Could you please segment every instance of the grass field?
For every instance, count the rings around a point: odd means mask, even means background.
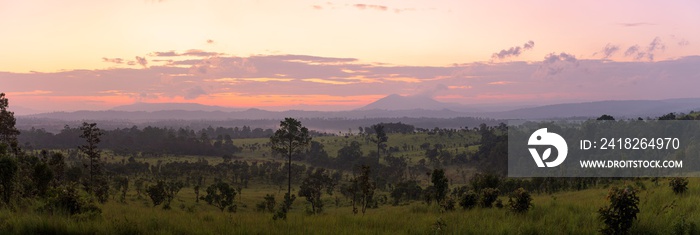
[[[242,195],[237,196],[238,209],[236,213],[222,212],[202,201],[196,204],[192,188],[184,188],[173,202],[171,210],[164,210],[159,207],[152,207],[148,200],[136,198],[135,192],[130,191],[125,204],[114,200],[99,206],[104,213],[93,217],[85,216],[50,215],[37,212],[32,207],[13,212],[7,209],[0,210],[0,233],[21,234],[283,234],[287,233],[296,234],[587,234],[596,233],[602,225],[597,218],[597,210],[605,204],[606,188],[599,188],[573,192],[563,192],[550,195],[544,194],[534,196],[534,207],[525,214],[515,214],[503,208],[476,208],[468,211],[459,208],[454,211],[442,212],[439,207],[419,202],[399,206],[381,205],[376,209],[368,209],[367,213],[354,215],[347,201],[343,198],[339,208],[334,205],[332,196],[325,195],[326,206],[322,214],[312,215],[306,214],[307,203],[301,198],[297,199],[286,221],[272,219],[272,213],[256,212],[254,207],[266,193],[275,193],[279,203],[281,194],[271,187],[261,186],[248,189],[244,189]],[[700,197],[694,196],[700,194],[700,180],[691,180],[688,193],[681,196],[675,195],[668,186],[666,180],[660,180],[658,186],[650,181],[627,181],[618,183],[640,187],[640,213],[631,234],[671,234],[683,223],[697,225],[700,221],[699,207]],[[41,202],[27,203],[36,206]]]
[[[514,213],[505,208],[475,208],[468,211],[458,207],[453,211],[445,211],[435,204],[415,201],[394,206],[389,202],[381,204],[375,209],[368,209],[366,214],[353,214],[350,201],[337,192],[333,195],[324,194],[324,211],[320,214],[312,215],[308,213],[309,204],[302,198],[297,198],[286,220],[272,220],[272,213],[256,211],[256,206],[266,194],[274,194],[278,205],[282,200],[283,192],[276,186],[255,182],[236,196],[237,212],[221,211],[203,201],[196,202],[195,192],[191,186],[183,188],[174,199],[169,210],[163,210],[161,206],[154,207],[145,194],[138,199],[132,182],[124,204],[113,197],[105,204],[98,204],[102,214],[81,214],[77,215],[49,214],[38,210],[45,202],[34,199],[21,199],[15,206],[0,208],[0,234],[595,234],[603,226],[598,217],[598,209],[607,204],[606,196],[610,187],[630,185],[637,188],[640,199],[638,219],[633,226],[630,234],[689,234],[687,230],[700,231],[696,226],[700,223],[700,179],[691,179],[686,193],[682,195],[674,194],[665,179],[659,181],[629,179],[581,191],[567,191],[551,194],[533,194],[533,208],[523,214]],[[478,150],[478,135],[472,132],[463,132],[461,136],[417,134],[390,134],[388,146],[402,148],[395,156],[406,156],[412,165],[424,157],[425,151],[418,148],[422,143],[441,144],[450,151],[473,153]],[[334,158],[339,149],[353,141],[361,142],[364,155],[376,150],[376,146],[367,142],[361,135],[347,137],[341,136],[318,137],[313,139],[322,143],[330,156]],[[158,162],[197,161],[203,158],[213,165],[223,162],[222,157],[183,156],[144,157],[138,156],[136,160],[154,165]],[[465,176],[475,172],[475,167],[451,166],[446,168],[452,189],[468,182]],[[268,148],[261,147],[255,150],[246,148],[235,156],[241,160],[284,160],[272,157]],[[239,146],[261,146],[269,141],[265,138],[253,139],[236,139],[235,144]],[[107,151],[102,159],[109,162],[118,162],[126,160],[127,156],[116,156]],[[389,192],[378,191],[376,196],[388,196]],[[507,204],[508,198],[501,195],[500,200]],[[401,147],[405,144],[414,147],[406,150]],[[423,178],[421,185],[426,186],[430,183]],[[294,191],[299,189],[298,185],[293,187]]]

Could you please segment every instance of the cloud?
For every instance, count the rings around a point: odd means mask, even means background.
[[[557,55],[556,53],[551,53],[545,56],[543,63],[546,64],[553,64],[557,62],[563,61],[564,62],[576,63],[577,61],[576,57],[573,55],[563,52]]]
[[[223,55],[222,53],[204,51],[199,49],[191,49],[189,50],[188,50],[183,53],[178,53],[174,51],[160,52],[155,52],[149,53],[149,55],[159,57],[169,57],[186,56],[205,57]]]
[[[321,10],[324,8],[322,6],[318,5],[313,5],[312,8],[316,10]]]
[[[190,49],[180,55],[185,56],[195,56],[202,57],[215,56],[220,55],[220,53],[214,52],[209,52],[201,50],[195,49]]]
[[[645,26],[656,25],[652,23],[642,22],[634,22],[632,23],[619,23],[617,24],[626,27],[632,27]]]
[[[15,96],[24,96],[39,95],[43,95],[52,94],[53,92],[54,91],[40,90],[32,90],[34,91],[15,92],[5,92],[5,93],[8,97]]]
[[[640,50],[640,47],[637,45],[632,45],[634,46],[630,46],[625,52],[624,55],[627,56],[632,56],[638,54]]]
[[[493,59],[497,59],[501,60],[510,57],[518,57],[523,51],[532,49],[534,46],[534,42],[531,40],[527,42],[521,47],[520,46],[512,47],[507,50],[504,49],[497,53],[493,53],[492,58]]]
[[[196,86],[185,90],[185,93],[184,98],[188,100],[192,100],[197,98],[203,95],[207,95],[208,93],[203,89],[199,86]]]
[[[607,59],[611,57],[613,55],[620,50],[620,47],[616,45],[607,44],[601,51],[601,52],[603,55],[603,59]]]
[[[654,58],[655,52],[660,51],[664,51],[665,49],[665,44],[662,43],[660,38],[659,37],[655,37],[652,42],[648,45],[646,54],[649,61],[654,61]]]
[[[103,57],[102,60],[103,62],[107,62],[119,64],[123,64],[124,62],[125,61],[121,58],[109,58]]]
[[[135,58],[137,63],[145,68],[147,68],[148,61],[147,60],[145,57],[141,57],[137,56]]]
[[[358,9],[363,10],[367,9],[371,9],[383,11],[387,11],[389,7],[381,5],[363,4],[354,4],[353,6]]]
[[[645,58],[649,61],[654,61],[656,53],[664,51],[666,47],[664,43],[661,41],[660,37],[656,37],[647,45],[646,50],[642,50],[639,45],[635,45],[631,46],[625,51],[624,55],[627,57],[631,57],[636,60],[640,60]]]
[[[153,52],[149,54],[149,55],[157,57],[169,57],[180,56],[180,54],[179,54],[174,51],[169,51],[165,52]]]
[[[486,83],[489,85],[505,85],[512,84],[515,82],[507,81],[495,81],[497,82],[492,82]]]
[[[689,41],[685,39],[681,39],[678,43],[679,46],[687,46],[691,43]]]
[[[538,76],[543,77],[553,76],[558,74],[565,70],[565,69],[573,66],[574,67],[578,66],[578,61],[575,56],[564,52],[558,53],[560,54],[552,53],[546,55],[540,66],[538,70],[535,74]]]
[[[215,43],[215,41],[211,39],[207,39],[206,42],[207,44],[211,44]]]
[[[187,100],[195,102],[210,101],[219,103],[228,102],[232,105],[245,102],[237,100],[248,97],[283,96],[290,97],[285,102],[311,94],[337,99],[346,96],[383,96],[389,94],[413,94],[431,97],[466,97],[454,101],[459,102],[482,102],[515,101],[522,98],[534,102],[562,102],[568,99],[598,100],[603,99],[659,99],[679,97],[697,97],[696,85],[700,77],[700,56],[684,57],[660,62],[632,61],[619,62],[599,59],[582,60],[571,54],[558,52],[549,54],[541,60],[533,62],[489,63],[472,63],[438,66],[404,66],[374,63],[365,63],[354,58],[340,58],[305,55],[255,55],[243,57],[229,56],[218,56],[205,58],[191,57],[168,57],[173,63],[157,63],[151,60],[148,69],[137,67],[110,68],[95,70],[78,70],[38,73],[22,73],[0,72],[0,83],[5,91],[24,91],[17,99],[17,104],[21,106],[34,101],[40,107],[47,99],[56,100],[55,106],[72,105],[76,107],[77,103],[68,104],[58,100],[65,96],[86,97],[95,100],[119,99],[126,103],[138,100],[144,102],[183,102]],[[216,94],[236,94],[235,98],[214,96]],[[53,91],[46,94],[28,91]],[[542,79],[550,76],[558,76],[551,79]],[[657,40],[655,50],[660,50]],[[619,49],[618,54],[623,54],[624,49]]]

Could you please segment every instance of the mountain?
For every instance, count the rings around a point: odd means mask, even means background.
[[[396,94],[392,94],[367,105],[358,109],[359,110],[411,110],[415,109],[432,110],[438,110],[449,109],[454,110],[456,104],[452,104],[440,102],[428,97],[420,96],[403,96]]]
[[[227,112],[234,111],[240,111],[241,109],[230,108],[218,106],[213,106],[205,105],[194,103],[144,103],[140,102],[134,104],[119,106],[115,107],[109,110],[116,111],[123,111],[134,112],[143,111],[147,112],[162,111],[178,110],[187,111],[204,111],[208,112],[217,111]]]
[[[253,120],[257,119],[278,120],[286,117],[305,118],[342,119],[395,118],[447,118],[474,117],[492,119],[554,119],[575,117],[584,118],[595,118],[605,114],[611,115],[617,118],[657,117],[672,112],[676,113],[700,110],[700,98],[657,100],[638,100],[604,101],[577,103],[568,103],[516,109],[505,111],[486,111],[466,108],[469,107],[440,102],[424,97],[418,97],[390,95],[360,109],[345,111],[305,111],[299,110],[277,111],[270,111],[258,109],[251,109],[239,111],[221,111],[228,108],[193,104],[142,104],[138,106],[133,105],[114,109],[135,110],[140,109],[149,111],[122,111],[116,110],[96,111],[57,112],[21,116],[27,119],[82,120],[112,120],[135,121],[178,120]]]
[[[696,111],[700,110],[700,98],[685,98],[681,99],[651,100],[631,100],[609,101],[602,101],[578,103],[570,103],[550,105],[528,108],[517,109],[509,111],[475,114],[475,116],[481,116],[493,118],[518,119],[539,119],[556,118],[579,117],[598,117],[604,114],[611,115],[616,118],[656,117],[673,112],[676,113],[683,112]]]
[[[35,110],[33,109],[20,106],[14,106],[14,105],[9,107],[9,111],[14,112],[14,113],[16,116],[29,115],[43,113],[44,111]]]

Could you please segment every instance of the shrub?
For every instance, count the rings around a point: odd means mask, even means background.
[[[528,211],[532,205],[532,198],[528,191],[522,188],[518,188],[509,196],[508,205],[510,210],[517,213],[523,213]]]
[[[470,209],[474,208],[477,204],[479,199],[478,195],[472,190],[471,190],[462,196],[459,205],[464,209]]]
[[[446,211],[452,211],[456,208],[455,207],[456,202],[453,197],[446,197],[444,201],[442,203],[442,208]]]
[[[88,201],[85,197],[80,196],[78,190],[73,186],[66,187],[62,187],[52,190],[51,191],[46,204],[39,209],[52,214],[57,213],[65,213],[69,215],[76,215],[85,213],[98,215],[101,214],[101,209]]]
[[[669,185],[672,189],[675,194],[682,194],[686,192],[688,188],[687,185],[688,185],[688,181],[687,178],[677,177],[671,178]]]
[[[486,208],[490,208],[492,207],[494,202],[498,199],[499,191],[498,189],[492,188],[486,188],[482,190],[481,202],[481,206]]]
[[[633,222],[637,219],[637,215],[640,211],[638,206],[639,202],[639,198],[636,194],[636,192],[632,187],[627,187],[622,189],[615,187],[608,192],[607,199],[610,204],[599,209],[598,211],[600,220],[604,223],[604,227],[600,231],[604,234],[626,234],[632,226]]]

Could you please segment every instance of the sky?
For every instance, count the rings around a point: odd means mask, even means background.
[[[10,100],[10,108],[38,111],[102,110],[138,102],[176,102],[274,110],[298,109],[313,110],[346,110],[360,107],[391,94],[426,96],[444,102],[464,104],[544,104],[606,100],[700,98],[700,1],[429,1],[407,0],[343,1],[285,0],[230,1],[140,0],[102,1],[14,1],[0,0],[0,89]]]

